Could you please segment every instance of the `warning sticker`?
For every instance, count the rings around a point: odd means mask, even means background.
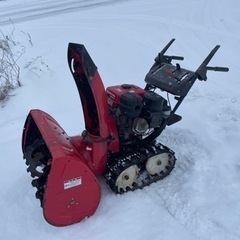
[[[78,178],[69,179],[71,180],[64,181],[64,190],[74,187],[78,186],[82,184],[82,177],[76,177]]]

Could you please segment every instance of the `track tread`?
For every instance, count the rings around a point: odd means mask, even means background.
[[[135,149],[135,152],[129,152],[121,155],[115,156],[110,156],[109,162],[111,163],[107,165],[107,169],[105,173],[106,182],[112,190],[113,192],[122,194],[129,191],[133,191],[138,189],[142,189],[143,187],[148,186],[152,183],[161,180],[170,174],[173,169],[175,165],[176,159],[174,155],[175,153],[171,150],[165,146],[160,143],[154,143],[144,145],[139,147]],[[166,172],[162,172],[158,175],[151,175],[146,171],[145,167],[147,160],[151,157],[161,153],[166,153],[170,154],[169,159],[169,164],[166,168]],[[137,165],[140,169],[140,175],[137,179],[132,188],[129,188],[124,191],[116,186],[116,181],[119,175],[126,169],[133,165]]]

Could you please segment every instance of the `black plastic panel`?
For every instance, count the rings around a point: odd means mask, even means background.
[[[172,94],[180,96],[184,96],[187,94],[193,83],[195,81],[194,72],[184,69],[179,66],[175,66],[171,64],[164,64],[161,66],[156,66],[150,70],[145,79],[146,83],[147,83],[161,89],[161,90],[166,91]]]

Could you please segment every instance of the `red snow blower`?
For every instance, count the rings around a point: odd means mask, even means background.
[[[220,46],[218,45],[213,49],[195,72],[182,68],[179,64],[173,65],[171,60],[183,60],[184,57],[164,55],[175,39],[172,39],[157,56],[153,65],[145,77],[146,87],[142,88],[130,83],[108,87],[106,91],[96,67],[84,45],[69,43],[68,50],[68,61],[69,67],[77,86],[83,108],[85,123],[85,128],[81,135],[69,136],[50,115],[40,110],[31,110],[25,122],[22,138],[23,157],[26,159],[27,171],[31,173],[33,187],[37,189],[36,198],[40,200],[46,222],[56,226],[65,226],[79,222],[85,218],[93,215],[98,206],[101,196],[101,189],[98,179],[98,175],[104,175],[108,185],[116,193],[123,193],[142,188],[167,176],[173,170],[176,160],[174,152],[156,140],[165,128],[181,120],[176,111],[197,79],[202,80],[207,80],[207,70],[228,72],[228,68],[207,66],[210,61]],[[176,102],[175,106],[171,108],[170,102],[157,93],[157,89],[173,95]]]

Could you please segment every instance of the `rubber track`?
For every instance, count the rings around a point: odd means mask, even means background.
[[[148,186],[152,183],[161,180],[170,174],[173,169],[175,165],[176,159],[174,155],[175,153],[171,150],[165,146],[160,143],[151,144],[151,145],[147,144],[141,147],[135,149],[135,152],[130,152],[117,157],[112,156],[109,162],[112,162],[107,165],[107,169],[105,173],[106,182],[109,186],[115,193],[119,193],[121,194],[129,191],[133,191],[137,189],[141,189],[146,186]],[[169,153],[170,155],[169,163],[168,167],[165,172],[159,175],[152,175],[148,174],[145,168],[146,163],[148,158],[161,153]],[[123,189],[118,190],[118,188],[115,183],[119,175],[126,169],[133,165],[137,165],[140,169],[140,175],[137,179],[132,188],[127,188],[125,192]]]

